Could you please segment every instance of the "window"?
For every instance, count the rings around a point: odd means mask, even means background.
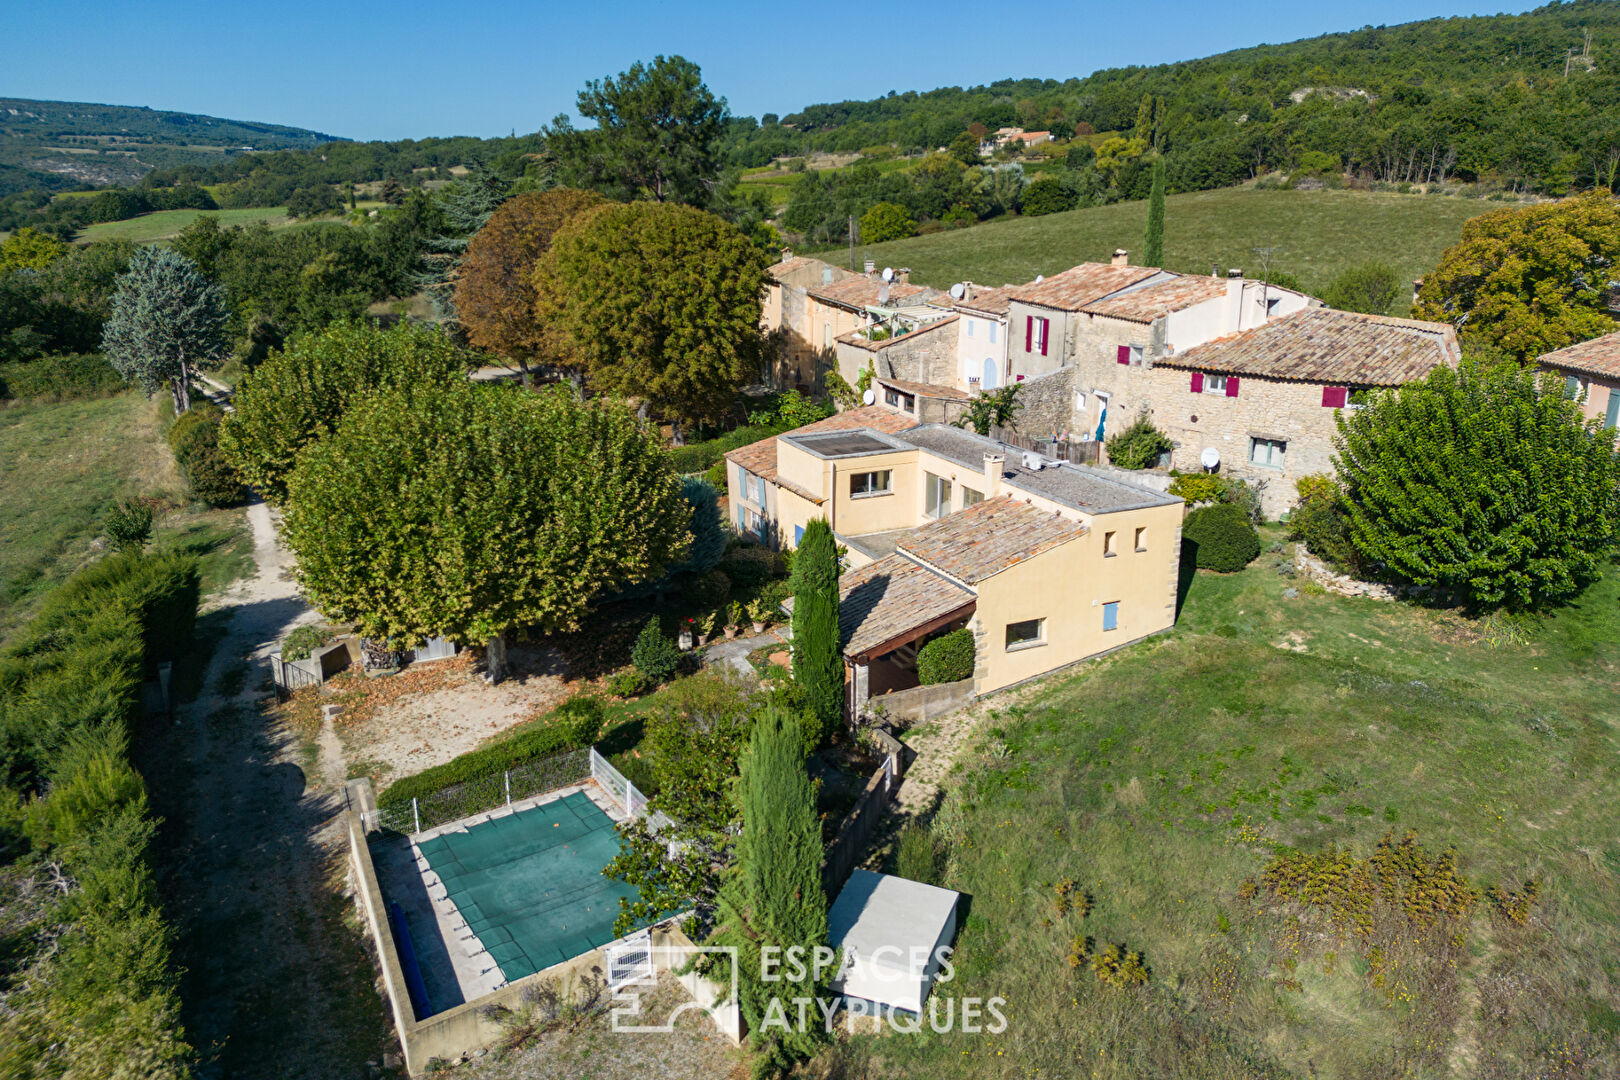
[[[1139,552],[1143,552],[1147,550],[1145,541],[1146,527],[1137,527],[1135,530],[1135,551]]]
[[[739,466],[738,473],[742,498],[752,501],[762,508],[766,506],[765,482],[763,478],[754,475]]]
[[[915,396],[907,394],[885,386],[885,401],[888,405],[899,408],[904,411],[910,412],[914,411]]]
[[[757,538],[763,538],[765,531],[764,519],[758,513],[747,507],[739,507],[739,527],[749,534]]]
[[[1033,619],[1006,624],[1006,648],[1010,650],[1044,644],[1044,619]]]
[[[802,525],[796,525],[794,529],[794,544],[796,548],[802,541],[805,530]]]
[[[1107,531],[1104,537],[1104,557],[1113,557],[1118,554],[1117,549],[1116,532]]]
[[[1250,438],[1250,459],[1251,463],[1265,467],[1281,469],[1283,467],[1286,442],[1282,440],[1259,438]]]
[[[1116,360],[1120,365],[1141,366],[1144,361],[1144,347],[1140,345],[1118,345],[1116,352]]]
[[[1103,606],[1103,631],[1111,631],[1118,628],[1118,614],[1119,602],[1105,602]]]
[[[1074,412],[1081,414],[1085,412],[1087,404],[1087,398],[1085,393],[1081,392],[1076,392],[1075,397]]]
[[[767,504],[766,491],[766,483],[763,477],[753,477],[754,489],[754,500],[759,507],[765,508]]]
[[[1192,393],[1198,393],[1224,395],[1228,393],[1229,376],[1225,375],[1195,372],[1191,376],[1191,383],[1190,388]]]
[[[951,508],[952,483],[948,479],[925,472],[926,516],[932,519],[938,519],[949,515]]]
[[[832,322],[824,322],[824,326],[823,349],[829,349],[833,347],[833,343]]]
[[[1578,398],[1588,390],[1588,380],[1569,374],[1566,378],[1566,396],[1572,400]]]
[[[1613,429],[1620,426],[1620,388],[1611,386],[1608,391],[1607,407],[1605,423],[1608,428]]]
[[[961,503],[963,510],[968,508],[984,501],[983,493],[964,486],[961,490]],[[1620,395],[1611,395],[1611,403],[1620,403]]]
[[[971,319],[967,319],[966,322],[967,335],[970,339],[975,336],[975,320]]]
[[[1026,340],[1025,351],[1032,353],[1037,352],[1044,356],[1048,353],[1049,319],[1042,317],[1026,316]]]
[[[988,323],[989,337],[989,342],[993,344],[997,343],[997,338],[998,324],[994,322]]]
[[[872,496],[892,493],[892,475],[890,470],[881,470],[862,473],[851,474],[850,483],[851,496]]]

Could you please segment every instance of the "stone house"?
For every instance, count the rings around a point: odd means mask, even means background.
[[[1564,376],[1567,390],[1573,398],[1584,395],[1582,406],[1584,415],[1590,419],[1601,419],[1607,428],[1620,427],[1620,331],[1569,346],[1541,356],[1538,361],[1542,367]]]
[[[966,625],[977,642],[972,688],[980,694],[1012,685],[1168,628],[1174,623],[1183,503],[1178,499],[1088,468],[1054,464],[953,426],[919,423],[892,409],[870,405],[728,453],[728,481],[733,505],[762,519],[752,534],[773,545],[796,546],[810,520],[825,518],[848,553],[848,570],[841,579],[840,627],[852,713],[862,712],[870,699],[917,686],[916,651],[934,637]]]
[[[762,329],[773,342],[773,350],[762,380],[771,386],[809,391],[817,386],[820,372],[832,361],[831,349],[818,348],[808,292],[811,288],[833,284],[855,276],[851,271],[817,259],[794,255],[784,247],[781,260],[769,268],[769,278],[762,310]]]

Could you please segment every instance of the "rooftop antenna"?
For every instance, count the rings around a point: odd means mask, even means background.
[[[1255,247],[1250,250],[1262,259],[1262,320],[1269,317],[1269,275],[1271,261],[1274,254],[1282,253],[1283,249],[1274,245]]]

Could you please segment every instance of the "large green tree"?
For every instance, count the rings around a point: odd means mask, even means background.
[[[1338,275],[1323,293],[1323,299],[1328,306],[1342,310],[1378,315],[1388,315],[1400,292],[1399,276],[1392,266],[1384,263],[1370,263],[1349,268]]]
[[[1614,432],[1584,421],[1559,379],[1506,365],[1485,366],[1467,361],[1461,369],[1437,368],[1426,380],[1377,395],[1367,408],[1340,413],[1335,462],[1342,482],[1352,544],[1368,561],[1393,579],[1438,588],[1476,609],[1540,609],[1568,600],[1596,579],[1620,543],[1620,464]]]
[[[835,539],[828,521],[817,518],[808,524],[796,550],[793,569],[794,587],[792,666],[794,680],[805,688],[808,715],[822,726],[811,741],[818,742],[834,731],[842,716],[845,692],[844,668],[840,643],[839,616],[839,572]]]
[[[567,181],[577,186],[593,188],[620,200],[642,198],[700,206],[709,206],[722,165],[721,146],[728,117],[725,99],[717,99],[703,83],[699,66],[679,56],[657,56],[650,65],[637,62],[619,76],[590,81],[576,99],[579,116],[596,123],[595,129],[576,130],[564,115],[557,117],[548,133],[548,146],[555,155]]]
[[[642,399],[651,410],[676,421],[716,421],[729,412],[741,387],[758,376],[766,348],[759,326],[766,276],[765,257],[739,230],[711,214],[685,206],[641,202],[614,206],[575,217],[555,233],[551,247],[535,269],[539,319],[551,322],[570,358],[587,372],[594,389]]]
[[[247,483],[274,504],[286,499],[288,480],[300,449],[334,429],[352,402],[376,392],[402,386],[437,386],[462,382],[477,363],[476,355],[455,344],[440,328],[405,322],[387,330],[368,323],[342,322],[317,332],[296,335],[281,349],[241,379],[234,396],[235,410],[221,430],[220,447]]]
[[[288,483],[284,535],[298,562],[298,579],[314,604],[331,616],[354,621],[365,635],[410,645],[436,635],[467,643],[493,641],[491,677],[497,678],[505,634],[521,629],[544,634],[575,630],[600,595],[656,575],[685,554],[690,512],[659,434],[613,398],[582,402],[569,386],[531,395],[502,387],[455,382],[401,387],[353,403],[334,432],[303,448]]]
[[[1164,157],[1155,157],[1152,168],[1152,180],[1144,238],[1143,265],[1157,267],[1163,265],[1164,249],[1166,168]]]
[[[454,305],[461,323],[473,345],[519,363],[527,383],[530,363],[566,364],[567,358],[557,333],[537,315],[534,279],[536,264],[547,252],[557,231],[574,217],[607,204],[597,193],[558,187],[553,190],[516,195],[493,212],[467,245],[455,280]]]
[[[814,788],[806,770],[803,735],[798,720],[771,707],[756,721],[741,771],[742,824],[736,871],[718,895],[722,922],[709,942],[737,949],[739,1003],[756,1053],[755,1075],[785,1074],[797,1063],[811,1058],[826,1041],[821,1009],[806,1000],[821,997],[835,972],[831,963],[816,965],[816,949],[826,949],[828,926],[827,904],[820,869],[824,854]]]
[[[166,387],[171,393],[176,414],[183,414],[190,405],[190,380],[199,370],[217,365],[227,353],[229,342],[226,327],[228,316],[222,292],[182,256],[165,248],[151,247],[139,249],[131,258],[127,270],[119,279],[101,342],[108,359],[126,380],[139,386],[148,396]]]
[[[1617,327],[1607,310],[1615,263],[1620,259],[1620,206],[1606,190],[1558,202],[1488,213],[1464,223],[1462,240],[1444,253],[1440,265],[1424,279],[1414,316],[1446,321],[1517,358],[1526,359],[1613,331]]]

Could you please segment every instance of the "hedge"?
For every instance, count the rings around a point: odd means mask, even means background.
[[[50,917],[66,927],[53,953],[42,958],[12,957],[21,974],[0,1025],[0,1075],[143,1077],[178,1080],[188,1075],[192,1052],[181,1036],[176,979],[170,963],[170,934],[158,907],[148,853],[155,831],[142,780],[129,763],[129,739],[139,712],[143,669],[188,648],[198,594],[198,568],[191,558],[131,554],[109,557],[76,574],[50,595],[35,618],[0,656],[0,762],[7,787],[28,800],[1,828],[20,825],[20,836],[0,838],[0,851],[24,840],[43,857],[60,863],[77,885]]]
[[[220,427],[224,417],[223,411],[211,403],[199,403],[171,425],[167,438],[177,464],[183,473],[194,496],[210,506],[223,507],[238,505],[246,498],[247,492],[239,473],[225,458],[219,447]]]
[[[37,400],[65,400],[109,396],[126,388],[126,384],[109,362],[99,354],[64,354],[45,356],[33,360],[0,364],[0,399]]]
[[[1183,542],[1196,545],[1196,567],[1223,572],[1233,572],[1242,569],[1259,554],[1261,545],[1258,535],[1243,509],[1233,504],[1224,503],[1196,509],[1187,514],[1182,527]]]
[[[721,461],[725,453],[779,434],[788,429],[780,425],[746,425],[713,439],[689,444],[671,449],[671,461],[677,472],[682,474],[703,473]]]
[[[975,664],[975,644],[971,629],[964,627],[936,638],[924,645],[917,655],[917,669],[920,682],[925,685],[962,681],[972,677]]]
[[[488,746],[468,752],[446,763],[394,782],[378,796],[378,808],[397,807],[434,794],[448,787],[494,776],[540,758],[591,746],[600,734],[603,722],[602,703],[594,697],[580,696],[566,701],[551,714],[547,723],[534,725]]]

